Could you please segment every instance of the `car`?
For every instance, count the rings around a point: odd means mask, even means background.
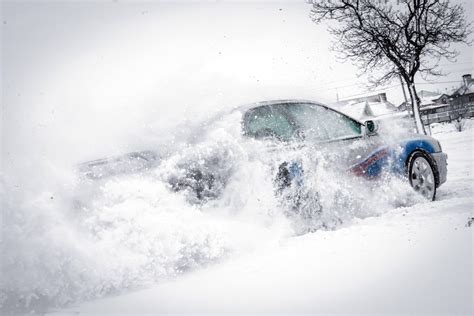
[[[239,107],[230,112],[239,114],[241,122],[241,136],[259,142],[264,146],[279,144],[280,148],[295,148],[309,147],[323,153],[330,166],[343,172],[370,180],[379,178],[387,173],[406,178],[413,189],[429,200],[435,200],[437,189],[447,180],[447,156],[442,150],[440,143],[432,137],[415,133],[406,134],[402,137],[382,137],[378,131],[378,123],[371,120],[362,122],[319,102],[291,99],[259,102]],[[78,168],[89,178],[98,179],[126,171],[133,172],[152,169],[159,165],[164,156],[152,151],[130,153],[121,157],[98,160],[81,164]],[[217,197],[219,192],[212,188],[225,186],[225,181],[219,181],[220,175],[211,172],[206,168],[200,168],[198,164],[191,164],[181,176],[170,178],[170,186],[176,191],[192,189],[197,200],[204,200]],[[284,188],[294,185],[302,185],[305,171],[302,162],[289,157],[282,161],[276,171],[275,177],[276,191],[281,192]]]

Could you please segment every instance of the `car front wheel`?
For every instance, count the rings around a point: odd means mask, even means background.
[[[418,192],[422,195],[427,199],[431,201],[435,199],[436,193],[436,180],[435,176],[436,170],[433,165],[430,161],[431,160],[425,153],[418,152],[410,157],[408,167],[408,171],[409,181],[414,190]]]

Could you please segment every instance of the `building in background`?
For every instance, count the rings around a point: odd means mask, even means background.
[[[395,105],[387,100],[386,93],[381,93],[377,94],[369,95],[366,96],[342,100],[332,104],[336,109],[357,119],[362,121],[375,118],[375,117],[388,116],[396,114],[398,109]]]
[[[454,92],[449,98],[449,102],[451,106],[452,115],[455,120],[459,117],[474,117],[474,81],[470,73],[462,76],[463,80],[462,85],[457,89]]]
[[[418,93],[420,100],[420,113],[424,124],[428,125],[432,123],[448,122],[461,119],[474,117],[474,80],[470,74],[466,74],[462,76],[462,81],[459,87],[450,94],[433,92],[424,90],[420,90]],[[372,119],[382,120],[394,117],[406,117],[411,116],[411,104],[404,102],[397,106],[387,100],[386,93],[378,93],[339,101],[333,104],[336,109],[361,121]]]
[[[447,121],[451,120],[450,114],[449,95],[443,94],[422,90],[418,93],[420,98],[420,111],[421,117],[425,125],[428,125],[432,123]]]
[[[424,124],[428,125],[432,123],[446,122],[456,120],[463,118],[469,118],[474,116],[474,81],[471,76],[471,74],[462,75],[462,81],[459,88],[457,88],[451,95],[443,94],[422,90],[418,93],[421,101],[420,108],[420,113]],[[402,111],[411,111],[411,105],[404,102],[397,107]]]

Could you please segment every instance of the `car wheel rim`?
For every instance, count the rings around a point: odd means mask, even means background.
[[[411,171],[410,178],[412,186],[414,190],[420,193],[428,199],[432,200],[435,191],[435,187],[434,174],[432,169],[428,161],[423,157],[417,157],[414,161]]]

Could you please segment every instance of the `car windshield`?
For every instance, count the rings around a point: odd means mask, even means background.
[[[267,138],[277,139],[281,141],[288,141],[292,139],[304,139],[317,142],[356,137],[361,135],[361,124],[358,122],[342,114],[328,108],[316,104],[306,103],[284,103],[280,104],[267,105],[254,108],[247,111],[244,117],[244,134],[258,139]]]
[[[293,104],[289,104],[286,106],[286,110],[298,128],[299,134],[310,140],[317,141],[327,141],[344,138],[349,138],[356,137],[361,135],[361,124],[354,120],[340,113],[325,107],[312,104],[298,103]]]

